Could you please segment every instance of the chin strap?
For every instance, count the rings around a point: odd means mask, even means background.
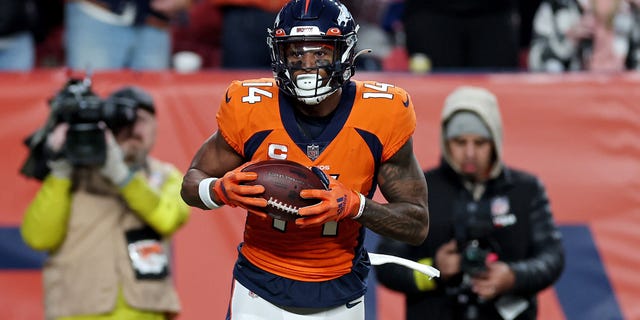
[[[302,102],[307,105],[316,105],[318,104],[327,98],[332,92],[319,96],[306,98],[298,97],[298,100]]]

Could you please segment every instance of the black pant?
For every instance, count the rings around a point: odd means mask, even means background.
[[[267,28],[271,28],[277,14],[250,7],[242,7],[230,6],[223,9],[222,48],[222,68],[229,69],[270,69],[271,63],[269,48],[266,41],[267,37]]]
[[[415,53],[425,53],[431,60],[433,71],[481,71],[514,70],[518,67],[518,23],[511,12],[506,12],[461,16],[419,11],[419,12],[405,12],[405,26],[407,51],[411,55]]]

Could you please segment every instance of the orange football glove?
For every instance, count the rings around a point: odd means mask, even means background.
[[[296,225],[303,227],[317,226],[329,221],[339,221],[346,218],[353,218],[360,215],[364,209],[364,205],[365,197],[359,193],[346,187],[340,182],[327,175],[319,168],[313,167],[312,170],[323,182],[327,188],[325,189],[307,189],[300,192],[301,197],[307,199],[320,199],[320,203],[302,208],[298,212],[303,218],[295,220]]]
[[[257,173],[253,172],[242,172],[241,170],[254,162],[248,162],[233,170],[226,173],[223,177],[216,180],[212,190],[218,200],[232,207],[240,207],[246,209],[250,212],[266,218],[267,214],[259,208],[267,207],[267,200],[256,196],[266,191],[263,185],[244,185],[241,183],[257,180]]]

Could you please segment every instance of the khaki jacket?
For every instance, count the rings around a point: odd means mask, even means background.
[[[158,214],[136,212],[129,208],[137,206],[128,202],[127,192],[140,194],[140,190],[117,190],[94,171],[84,183],[79,182],[71,193],[67,221],[62,228],[66,228],[62,242],[50,251],[50,255],[44,266],[43,275],[46,319],[51,319],[65,316],[88,315],[110,312],[115,306],[119,289],[129,305],[136,309],[166,313],[179,313],[180,303],[170,274],[163,279],[136,279],[125,232],[154,225],[153,220],[158,220]],[[154,160],[150,161],[149,174],[138,173],[130,183],[131,188],[148,189],[158,193],[159,199],[157,207],[168,208],[166,215],[159,220],[174,220],[171,232],[175,231],[186,219],[188,208],[179,197],[180,179],[176,179],[179,173],[174,167]],[[27,212],[22,230],[23,236],[28,244],[37,242],[36,218],[44,206],[38,204],[49,203],[52,199],[41,194],[41,190]],[[163,252],[165,257],[171,257],[169,238],[164,236],[155,250]],[[163,198],[175,198],[174,205],[164,206]],[[42,240],[37,246],[45,250]],[[38,228],[47,227],[43,221]]]

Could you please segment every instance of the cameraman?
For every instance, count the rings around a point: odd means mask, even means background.
[[[125,87],[111,94],[103,105],[135,105],[135,117],[133,121],[117,129],[103,128],[106,139],[106,159],[103,165],[74,165],[64,153],[70,123],[60,122],[49,132],[45,142],[48,154],[59,155],[48,160],[50,172],[44,179],[41,187],[27,209],[21,229],[25,242],[34,249],[47,251],[49,255],[43,270],[45,313],[46,319],[166,319],[180,311],[180,305],[170,272],[170,236],[188,219],[189,209],[179,195],[182,174],[172,165],[148,156],[156,137],[155,109],[151,96],[137,87]]]
[[[496,96],[483,88],[464,86],[458,88],[447,97],[442,114],[442,135],[441,144],[443,155],[440,165],[425,172],[430,192],[428,198],[431,215],[430,238],[420,246],[413,246],[383,238],[377,250],[381,253],[390,253],[439,268],[442,277],[432,279],[404,267],[393,265],[378,266],[376,270],[379,281],[390,289],[404,292],[406,299],[406,319],[535,319],[537,315],[536,294],[557,281],[564,267],[564,255],[560,234],[555,225],[545,190],[541,182],[533,175],[502,164],[502,125]]]

